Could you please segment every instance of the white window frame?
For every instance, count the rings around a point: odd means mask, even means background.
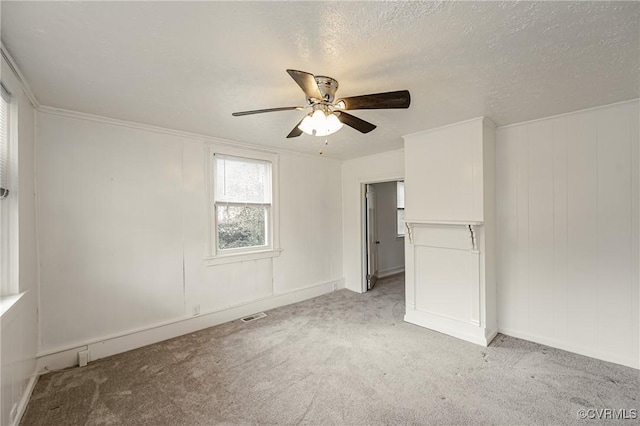
[[[18,215],[17,192],[18,163],[17,159],[18,139],[18,110],[17,99],[11,95],[10,89],[1,81],[3,88],[0,89],[6,91],[5,95],[8,105],[8,147],[7,170],[7,186],[9,190],[8,196],[0,201],[0,232],[4,235],[0,240],[0,281],[0,297],[4,298],[19,294],[18,267]]]
[[[208,144],[205,149],[206,159],[206,178],[208,230],[207,246],[205,257],[205,265],[212,266],[222,264],[276,257],[280,255],[281,249],[279,243],[279,216],[278,212],[279,200],[278,184],[279,180],[279,159],[277,154],[268,152],[213,144]],[[266,246],[227,249],[223,250],[218,250],[217,216],[215,206],[215,189],[216,163],[215,158],[216,154],[223,156],[236,157],[258,161],[266,161],[271,163],[271,204],[267,210],[268,214],[266,234],[267,242]]]

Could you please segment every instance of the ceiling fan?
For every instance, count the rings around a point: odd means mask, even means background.
[[[410,104],[410,95],[408,90],[404,90],[335,99],[335,93],[338,88],[338,81],[328,76],[315,76],[309,72],[287,69],[287,73],[293,78],[306,95],[307,106],[300,106],[282,107],[236,112],[232,113],[233,116],[241,116],[261,113],[294,110],[303,110],[311,107],[311,112],[303,117],[287,136],[287,138],[297,137],[304,133],[316,136],[326,136],[339,130],[345,124],[363,133],[367,133],[375,129],[375,125],[350,114],[344,111],[364,109],[385,109],[408,108]]]

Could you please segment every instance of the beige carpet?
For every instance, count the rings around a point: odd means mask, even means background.
[[[48,374],[40,377],[22,422],[26,425],[102,425],[116,424],[145,425],[276,424],[574,424],[586,424],[578,418],[578,409],[639,409],[640,384],[639,371],[500,335],[488,349],[403,322],[403,275],[380,281],[374,291],[361,295],[344,290],[269,312],[267,317],[251,323],[233,322],[94,362],[85,367]],[[638,422],[626,420],[619,423],[630,425]]]

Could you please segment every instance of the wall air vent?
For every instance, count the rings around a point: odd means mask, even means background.
[[[246,323],[247,322],[255,321],[256,320],[266,317],[266,314],[263,312],[261,312],[242,318],[241,317],[241,321]]]

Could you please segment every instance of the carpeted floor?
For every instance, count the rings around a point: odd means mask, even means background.
[[[638,371],[498,334],[488,349],[403,322],[403,275],[381,280],[373,291],[362,295],[343,290],[307,301],[267,312],[267,317],[247,324],[236,321],[90,363],[87,367],[70,369],[41,376],[21,424],[30,425],[84,425],[137,424],[157,425],[262,424],[510,424],[554,424],[589,423],[578,418],[578,409],[613,409],[640,410],[640,381]],[[621,424],[638,424],[631,419]]]

